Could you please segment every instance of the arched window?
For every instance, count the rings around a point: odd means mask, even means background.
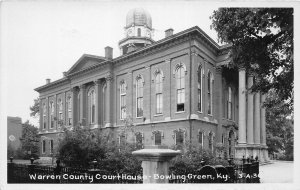
[[[176,69],[176,86],[177,92],[176,90],[177,96],[177,112],[184,111],[185,97],[185,69],[182,64]]]
[[[231,87],[228,87],[228,98],[227,107],[228,119],[232,119],[232,92]]]
[[[46,117],[47,113],[46,105],[47,104],[43,103],[43,129],[46,129],[46,124],[47,126],[46,122],[47,124],[46,119],[47,115]]]
[[[136,116],[138,117],[142,117],[143,115],[143,80],[141,76],[138,76],[136,80],[136,93],[137,101],[136,99],[137,111]]]
[[[203,73],[202,68],[202,66],[200,65],[198,69],[198,83],[197,87],[198,89],[198,111],[201,112],[202,112],[202,71]]]
[[[91,88],[88,93],[88,98],[89,114],[89,118],[90,124],[94,124],[95,122],[95,116],[96,106],[95,93],[95,89],[93,88]]]
[[[141,37],[141,29],[139,27],[137,30],[137,36],[140,37]]]
[[[198,141],[201,147],[203,148],[203,133],[204,132],[200,131],[198,133]]]
[[[53,128],[54,126],[54,105],[53,101],[51,101],[49,106],[50,112],[50,128]]]
[[[61,99],[58,99],[57,105],[58,103],[57,107],[58,105],[58,120],[59,122],[57,123],[61,124],[59,123],[63,121],[63,103]]]
[[[120,85],[120,118],[121,120],[126,118],[126,84],[123,80]]]
[[[68,125],[71,125],[72,123],[72,99],[69,95],[67,98],[67,114],[68,122],[67,120]]]
[[[160,72],[158,72],[155,77],[155,82],[156,98],[156,114],[162,114],[163,106],[163,100],[162,85],[163,87],[162,82],[162,73]]]
[[[154,144],[157,145],[161,145],[162,139],[162,135],[161,131],[155,131],[154,134]]]
[[[207,87],[208,102],[208,114],[212,114],[212,97],[213,81],[212,74],[209,70],[208,74],[207,83],[208,89]]]

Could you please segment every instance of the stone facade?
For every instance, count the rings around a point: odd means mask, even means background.
[[[251,86],[253,78],[245,69],[228,69],[226,66],[228,62],[227,53],[231,46],[220,46],[209,37],[197,26],[175,34],[172,29],[166,30],[166,38],[140,47],[113,59],[113,48],[105,47],[105,57],[84,54],[62,78],[53,82],[47,81],[47,84],[34,89],[40,93],[40,116],[41,156],[49,156],[51,151],[55,151],[57,137],[60,133],[60,126],[87,126],[93,128],[99,128],[103,131],[113,131],[116,143],[118,139],[118,128],[124,124],[124,119],[131,118],[136,130],[141,136],[144,145],[166,145],[170,147],[179,144],[191,143],[214,152],[219,156],[227,157],[232,156],[238,157],[254,155],[259,155],[261,160],[268,159],[265,152],[265,112],[261,105],[264,100],[264,95],[246,93],[247,84]],[[132,40],[132,37],[123,39],[120,48],[122,52],[124,42],[127,48],[136,42],[127,43],[126,40]],[[127,141],[135,142],[136,138],[134,133],[126,136]]]

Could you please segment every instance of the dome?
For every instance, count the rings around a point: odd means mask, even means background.
[[[152,19],[149,13],[143,9],[141,8],[136,8],[131,10],[127,13],[126,20],[126,27],[129,27],[133,25],[137,25],[142,26],[146,25],[147,27],[152,28]]]

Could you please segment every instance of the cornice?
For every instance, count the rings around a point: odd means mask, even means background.
[[[40,92],[47,89],[51,89],[53,87],[57,87],[59,85],[68,84],[70,81],[67,77],[63,77],[65,78],[59,79],[57,80],[45,85],[39,87],[34,89],[35,91]]]

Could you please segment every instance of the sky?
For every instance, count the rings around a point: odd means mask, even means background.
[[[68,71],[77,60],[85,53],[100,56],[104,56],[104,47],[109,46],[113,47],[114,51],[114,57],[118,57],[120,54],[118,46],[118,41],[124,38],[124,28],[126,21],[126,15],[128,11],[134,8],[143,8],[149,12],[152,17],[152,25],[154,29],[154,40],[158,40],[163,38],[165,29],[174,28],[174,34],[197,25],[214,40],[217,41],[217,35],[215,31],[210,29],[211,21],[209,18],[220,6],[257,6],[258,4],[249,3],[225,2],[195,1],[184,1],[180,0],[174,1],[138,1],[112,0],[114,1],[95,0],[81,1],[61,0],[19,1],[13,0],[0,2],[0,14],[1,18],[0,27],[1,40],[0,53],[0,78],[1,96],[0,103],[3,115],[21,117],[23,122],[29,120],[33,125],[38,125],[37,119],[30,117],[30,112],[29,107],[34,104],[34,99],[40,95],[33,90],[46,83],[44,79],[49,78],[53,81],[62,78],[64,71]],[[275,2],[266,5],[277,6]],[[265,6],[261,2],[259,6]]]
[[[63,72],[68,70],[84,53],[95,55],[104,56],[104,47],[109,46],[113,47],[114,51],[114,57],[118,57],[120,54],[118,46],[118,41],[124,38],[124,28],[126,21],[126,16],[128,11],[133,8],[143,8],[149,12],[152,17],[152,25],[154,29],[154,40],[158,40],[163,38],[165,29],[173,28],[175,33],[197,25],[210,36],[217,41],[217,34],[210,29],[211,20],[209,18],[217,7],[213,4],[202,2],[174,1],[173,3],[160,1],[145,1],[141,2],[133,1],[52,1],[28,1],[26,2],[16,1],[2,3],[1,20],[1,40],[2,44],[1,65],[1,74],[2,86],[6,94],[6,110],[8,116],[16,116],[21,117],[23,122],[27,120],[38,126],[37,119],[30,117],[30,112],[29,107],[33,105],[34,99],[38,97],[38,93],[33,89],[45,84],[45,79],[49,78],[53,81],[59,79],[63,76]]]

